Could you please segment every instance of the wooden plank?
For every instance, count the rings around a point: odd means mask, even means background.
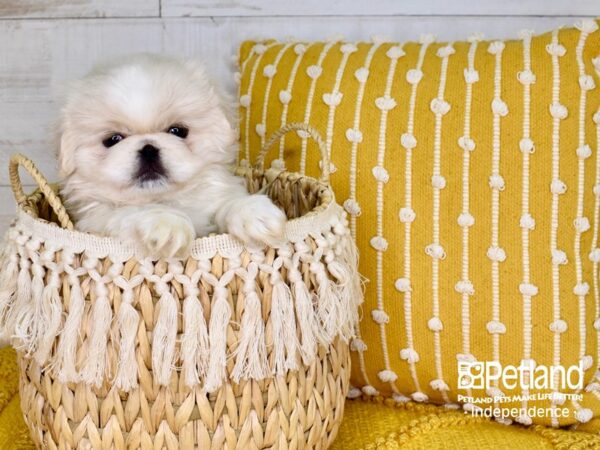
[[[307,40],[323,39],[335,33],[341,33],[349,40],[366,40],[374,30],[392,40],[404,41],[417,38],[421,33],[431,31],[438,33],[440,39],[452,40],[463,39],[473,31],[485,30],[488,37],[513,37],[520,28],[532,28],[541,33],[558,25],[569,25],[575,22],[575,18],[567,17],[457,17],[450,19],[443,17],[354,17],[294,17],[290,18],[264,17],[247,18],[129,19],[43,20],[0,20],[0,154],[0,201],[0,214],[12,213],[9,188],[6,167],[10,153],[21,152],[30,156],[51,181],[56,179],[55,161],[51,129],[57,115],[57,101],[66,81],[82,75],[99,60],[112,58],[116,55],[141,51],[165,52],[209,60],[208,69],[215,78],[220,80],[234,93],[232,55],[236,53],[237,44],[244,39],[273,37],[283,39],[293,31],[298,39]]]
[[[158,17],[160,13],[160,0],[41,0],[0,0],[0,18],[55,18],[110,17]]]
[[[4,233],[14,219],[16,211],[16,205],[11,188],[7,186],[0,186],[0,249],[1,247],[1,239]],[[24,186],[24,191],[28,193],[33,191],[37,188],[29,184]]]
[[[0,184],[5,185],[9,182],[5,166],[11,153],[20,152],[30,156],[49,179],[56,179],[53,126],[57,116],[62,93],[68,80],[81,76],[97,62],[122,54],[146,51],[161,51],[164,30],[159,19],[121,19],[111,20],[89,19],[80,21],[60,20],[28,21],[0,21],[0,116],[2,120],[0,139]]]
[[[66,81],[82,75],[96,62],[120,54],[142,51],[165,52],[200,58],[210,62],[208,69],[216,79],[223,80],[230,92],[235,92],[232,76],[233,70],[231,55],[236,53],[237,43],[243,39],[272,37],[285,38],[293,29],[297,38],[307,40],[323,39],[336,32],[345,34],[348,40],[368,40],[372,30],[398,41],[414,39],[425,31],[436,31],[442,39],[464,39],[470,31],[485,30],[489,37],[509,37],[522,28],[534,28],[538,31],[544,31],[561,24],[572,24],[576,19],[563,17],[545,18],[520,17],[516,18],[474,17],[462,17],[449,20],[439,17],[408,18],[403,17],[277,18],[252,18],[184,19],[130,19],[70,21],[62,20],[32,21],[0,21],[0,115],[3,119],[0,137],[0,185],[7,185],[6,163],[11,152],[22,152],[31,156],[50,180],[56,177],[51,129],[57,113],[56,101]]]
[[[12,192],[10,187],[4,186],[0,186],[0,240],[4,233],[4,232],[14,218],[16,210],[16,204],[14,200]],[[33,186],[28,186],[24,188],[26,192],[30,192],[34,190]]]
[[[444,0],[379,0],[375,2],[367,2],[363,0],[337,0],[333,1],[311,0],[296,1],[266,0],[162,0],[162,17],[176,17],[189,16],[193,17],[240,16],[352,16],[356,15],[377,16],[431,15],[452,16],[554,16],[558,15],[573,16],[597,16],[600,12],[600,7],[597,0],[546,0],[542,1],[538,0],[456,0],[452,1]]]

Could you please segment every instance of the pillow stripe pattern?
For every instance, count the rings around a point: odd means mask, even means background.
[[[513,41],[486,41],[478,34],[463,42],[437,43],[432,35],[423,35],[419,42],[401,44],[375,39],[371,43],[328,42],[245,42],[240,51],[240,163],[249,165],[269,134],[288,122],[306,122],[321,130],[331,159],[332,186],[349,215],[351,231],[361,252],[361,272],[368,279],[362,322],[353,343],[352,395],[389,396],[398,401],[434,402],[475,412],[489,405],[513,408],[510,417],[499,417],[500,422],[539,423],[557,426],[596,422],[591,418],[600,411],[600,380],[596,378],[600,360],[600,285],[598,281],[600,216],[600,159],[597,153],[600,137],[600,90],[597,86],[600,67],[600,35],[596,21],[586,19],[575,27],[535,36],[527,29]],[[585,384],[575,391],[561,386],[506,386],[502,380],[492,380],[490,386],[458,388],[458,364],[487,362],[525,367],[582,365]],[[313,144],[302,131],[283,140],[269,163],[316,176],[321,164]],[[539,418],[531,408],[547,408],[551,413]],[[565,408],[570,412],[564,417],[558,413]]]

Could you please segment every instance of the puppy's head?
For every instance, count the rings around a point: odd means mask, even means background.
[[[184,187],[206,167],[212,164],[227,164],[233,161],[232,144],[234,140],[234,133],[225,113],[220,97],[210,83],[202,67],[196,63],[158,55],[140,54],[94,68],[87,76],[73,83],[67,95],[60,122],[59,169],[61,177],[82,189],[94,188],[94,195],[118,202],[134,202],[138,199],[164,195]]]

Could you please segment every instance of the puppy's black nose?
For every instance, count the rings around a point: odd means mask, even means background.
[[[162,162],[159,149],[150,144],[147,144],[138,151],[138,167],[134,178],[140,182],[144,182],[157,180],[166,178],[167,172]]]
[[[143,148],[139,150],[139,155],[142,160],[147,163],[155,162],[155,161],[159,159],[159,149],[150,144],[146,144]]]

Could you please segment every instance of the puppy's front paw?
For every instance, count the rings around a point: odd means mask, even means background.
[[[176,257],[183,257],[189,252],[192,242],[195,237],[195,230],[189,218],[179,215],[167,212],[158,212],[141,219],[136,226],[137,233],[147,250],[148,254],[153,257],[163,258]]]
[[[248,197],[240,200],[236,204],[230,211],[227,218],[227,231],[240,240],[251,245],[268,245],[272,247],[276,247],[281,246],[284,242],[284,229],[287,218],[283,212],[265,195],[252,195]]]

